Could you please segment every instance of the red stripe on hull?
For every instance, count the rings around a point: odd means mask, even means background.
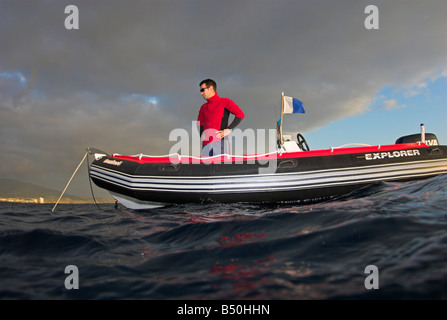
[[[274,153],[263,155],[231,156],[200,157],[183,156],[179,157],[175,156],[164,156],[160,157],[148,156],[138,156],[112,155],[112,158],[136,162],[141,164],[144,163],[227,163],[241,162],[250,160],[254,161],[261,160],[280,159],[297,158],[321,156],[325,156],[362,153],[383,152],[394,150],[415,149],[427,148],[428,146],[423,143],[408,143],[404,144],[400,144],[377,146],[342,148],[335,148],[318,150],[295,152],[281,153]]]

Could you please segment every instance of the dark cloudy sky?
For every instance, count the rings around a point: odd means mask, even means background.
[[[302,132],[311,134],[340,120],[361,117],[363,122],[370,115],[370,128],[378,128],[377,122],[393,120],[395,128],[411,113],[416,122],[401,124],[403,129],[414,128],[413,132],[402,132],[396,128],[381,130],[392,135],[390,144],[401,134],[417,133],[420,118],[441,138],[447,138],[445,126],[447,104],[444,93],[447,73],[447,0],[367,0],[158,0],[90,0],[86,1],[38,0],[0,0],[0,142],[1,164],[0,177],[7,177],[62,190],[89,145],[111,153],[134,154],[168,154],[173,142],[168,141],[170,131],[176,128],[190,129],[203,101],[198,89],[200,80],[210,77],[217,81],[219,94],[233,99],[245,112],[246,118],[240,125],[241,129],[274,128],[279,115],[280,97],[282,91],[303,101],[307,114],[294,117],[291,121]],[[76,5],[79,10],[79,30],[67,30],[63,24],[67,16],[64,12],[67,5]],[[373,4],[379,9],[379,30],[365,29],[365,6]],[[412,109],[412,97],[424,103]],[[89,189],[82,181],[73,190]],[[314,141],[315,146],[327,147],[324,141]],[[357,129],[354,125],[346,131]]]

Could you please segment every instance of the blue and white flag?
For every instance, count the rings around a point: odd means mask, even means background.
[[[299,100],[295,98],[287,96],[284,96],[284,114],[299,113],[305,113],[304,106],[303,108],[303,103]]]

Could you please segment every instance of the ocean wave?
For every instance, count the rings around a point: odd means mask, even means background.
[[[49,205],[16,204],[0,204],[0,271],[2,275],[0,297],[10,299],[294,299],[447,299],[447,246],[446,223],[447,185],[446,174],[425,180],[397,183],[378,183],[330,201],[308,205],[288,204],[264,206],[260,205],[233,204],[181,205],[142,211],[134,211],[110,205],[100,210],[93,205],[62,205],[57,214],[50,214]],[[64,268],[68,265],[75,265],[79,268],[80,290],[67,290],[63,285],[65,277]],[[370,265],[377,266],[379,273],[380,285],[378,290],[365,289],[365,268]]]

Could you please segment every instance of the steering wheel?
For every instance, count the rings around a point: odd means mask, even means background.
[[[297,137],[297,143],[300,149],[304,151],[309,151],[310,149],[305,139],[300,132],[299,134],[298,132]]]

